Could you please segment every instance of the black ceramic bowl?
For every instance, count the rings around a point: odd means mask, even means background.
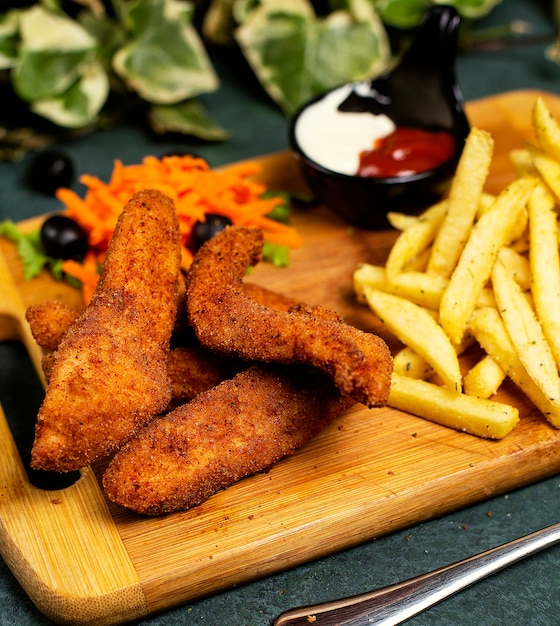
[[[460,157],[466,136],[456,136],[457,152],[451,159],[432,169],[418,173],[397,177],[377,178],[343,174],[328,169],[308,158],[302,151],[298,144],[292,127],[290,131],[290,145],[307,183],[318,199],[351,224],[368,229],[385,228],[389,226],[386,215],[390,210],[410,214],[416,214],[443,197],[450,185]]]
[[[462,105],[462,97],[455,80],[454,65],[457,32],[460,18],[452,7],[437,7],[429,12],[402,60],[393,71],[371,82],[368,90],[353,91],[338,107],[339,111],[385,114],[398,126],[409,126],[432,131],[447,131],[455,138],[456,152],[449,160],[432,169],[409,175],[386,178],[364,177],[336,172],[314,161],[305,154],[297,140],[296,129],[298,122],[305,111],[332,92],[317,97],[304,105],[291,119],[289,127],[289,143],[305,178],[317,198],[351,224],[367,229],[388,228],[387,213],[393,210],[414,215],[442,197],[449,187],[462,152],[470,127]],[[336,151],[338,146],[334,145],[330,149]]]

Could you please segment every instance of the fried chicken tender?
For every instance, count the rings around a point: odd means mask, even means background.
[[[43,354],[41,362],[41,366],[47,385],[50,379],[56,355],[56,351],[51,351]]]
[[[291,308],[300,304],[297,300],[287,295],[269,289],[255,283],[248,282],[243,284],[243,289],[246,295],[263,305],[279,311],[289,311]]]
[[[166,361],[166,367],[171,386],[171,399],[166,411],[190,400],[200,393],[213,387],[247,367],[247,362],[239,359],[225,357],[217,354],[199,345],[177,347],[169,350]],[[41,364],[46,380],[50,380],[56,352],[50,352],[43,355]]]
[[[187,509],[198,505],[219,490],[228,487],[243,478],[263,470],[305,444],[342,412],[353,404],[353,400],[343,397],[327,376],[304,366],[259,364],[250,367],[234,377],[199,395],[191,402],[150,423],[120,449],[108,466],[102,480],[104,490],[110,500],[139,513],[153,516]]]
[[[246,282],[241,284],[244,294],[261,305],[282,312],[296,312],[305,313],[314,317],[324,319],[329,319],[333,321],[342,322],[342,319],[339,313],[320,305],[312,305],[301,302],[284,294],[269,289],[254,283]]]
[[[199,345],[191,327],[187,328],[184,289],[179,291],[177,318],[172,337],[172,342],[176,347],[171,348],[167,356],[167,372],[171,382],[172,394],[171,406],[176,406],[190,400],[199,393],[207,390],[239,372],[247,367],[247,361],[217,354]],[[79,311],[58,301],[53,300],[29,307],[26,314],[32,335],[39,346],[48,351],[43,357],[42,366],[46,381],[50,379],[55,355],[52,351],[56,350],[64,334],[79,315]],[[283,311],[307,306],[290,297],[253,283],[246,283],[244,287],[245,292],[264,305]],[[309,313],[321,315],[321,307],[309,307]]]
[[[26,310],[26,319],[30,327],[31,332],[35,340],[42,349],[49,350],[56,350],[61,341],[63,336],[70,326],[76,321],[81,313],[76,309],[56,300],[52,300],[43,303],[32,305]]]
[[[138,428],[167,407],[171,396],[171,387],[166,368],[166,359],[171,333],[175,322],[177,302],[177,284],[180,267],[180,249],[178,224],[173,202],[159,191],[147,190],[134,195],[124,209],[118,221],[92,301],[75,323],[68,328],[56,350],[49,382],[43,403],[39,410],[32,456],[32,468],[60,471],[76,470],[107,455],[122,445]]]
[[[174,348],[169,351],[167,359],[167,371],[172,385],[172,405],[177,406],[193,399],[196,395],[217,385],[247,367],[247,363],[239,359],[223,357],[199,345]]]
[[[49,300],[38,304],[30,305],[26,312],[26,319],[33,337],[39,346],[46,350],[56,350],[64,334],[80,315],[81,311],[58,300]],[[254,283],[245,283],[243,287],[246,294],[260,303],[280,311],[288,311],[293,308],[307,306],[286,295],[269,289]],[[177,346],[192,345],[194,336],[191,327],[185,328],[188,324],[186,312],[186,298],[184,281],[179,280],[179,285],[177,307],[177,315],[172,339]],[[319,307],[310,307],[314,310]]]
[[[341,392],[370,407],[385,405],[388,398],[392,368],[392,360],[389,349],[380,337],[359,330],[327,314],[312,315],[309,309],[281,311],[263,305],[245,294],[242,281],[248,267],[260,262],[264,236],[260,230],[242,226],[230,226],[203,245],[196,255],[187,277],[187,311],[189,320],[202,344],[218,352],[256,361],[287,363],[306,363],[317,367],[330,375]]]

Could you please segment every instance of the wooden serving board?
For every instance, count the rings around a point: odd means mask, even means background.
[[[56,622],[76,624],[115,624],[135,619],[301,563],[411,525],[560,472],[560,432],[554,431],[534,408],[507,385],[499,397],[520,406],[521,424],[503,441],[490,441],[463,434],[388,408],[369,410],[357,405],[333,423],[309,445],[264,473],[245,479],[192,510],[153,519],[135,515],[105,501],[92,468],[86,469],[77,483],[60,491],[43,491],[30,485],[4,416],[0,413],[0,548],[3,557],[37,607]],[[352,288],[352,273],[359,262],[383,263],[396,234],[392,232],[365,232],[348,227],[322,207],[298,210],[293,218],[304,238],[304,246],[292,254],[292,267],[279,270],[261,264],[250,279],[312,303],[328,305],[345,315],[348,322],[367,330],[383,332],[367,308],[356,304]],[[532,138],[530,110],[537,95],[542,95],[555,115],[560,116],[560,97],[521,90],[468,104],[470,123],[493,132],[497,148],[487,191],[497,192],[514,177],[507,153]],[[45,275],[25,283],[13,246],[2,240],[0,259],[0,340],[20,338],[38,367],[40,356],[23,319],[26,306],[53,297],[76,303],[79,294]],[[304,189],[291,155],[283,153],[261,159],[264,179],[271,188]],[[31,229],[40,222],[37,218],[24,225]]]

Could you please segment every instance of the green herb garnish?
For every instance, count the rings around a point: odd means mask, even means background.
[[[16,249],[23,266],[23,272],[25,280],[30,280],[40,274],[44,269],[48,269],[55,280],[64,280],[75,287],[80,287],[80,282],[75,279],[65,274],[62,270],[62,266],[63,260],[50,257],[46,255],[43,249],[40,238],[40,230],[35,230],[28,232],[22,232],[20,228],[11,220],[6,220],[0,223],[0,235],[12,241],[16,244]]]

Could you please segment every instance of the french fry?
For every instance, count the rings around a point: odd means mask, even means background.
[[[541,97],[537,97],[532,110],[532,121],[538,145],[543,152],[554,159],[560,162],[560,127]]]
[[[393,360],[393,365],[394,371],[402,375],[428,380],[434,376],[435,372],[433,367],[422,357],[418,354],[409,346],[405,346],[396,353]],[[469,336],[459,345],[454,347],[459,356],[474,344],[474,339]]]
[[[467,395],[471,395],[482,398],[489,398],[496,393],[506,377],[506,374],[502,368],[495,359],[488,355],[485,355],[464,375],[464,391]]]
[[[426,273],[411,271],[407,271],[400,274],[393,279],[388,281],[385,291],[407,299],[423,307],[431,309],[437,312],[441,299],[443,293],[448,283],[447,279],[440,276],[432,276]]]
[[[476,128],[472,128],[467,138],[449,193],[446,216],[435,239],[427,269],[428,273],[449,277],[453,270],[465,244],[478,210],[483,188],[487,178],[493,152],[494,141],[489,132]]]
[[[547,155],[540,153],[533,154],[533,161],[538,172],[544,181],[552,191],[557,199],[560,199],[560,163]]]
[[[456,351],[443,330],[428,311],[417,305],[405,299],[377,290],[366,288],[364,294],[369,305],[375,314],[386,324],[389,329],[400,341],[409,346],[430,364],[449,389],[458,392],[462,391],[462,377]]]
[[[511,340],[521,361],[530,377],[546,396],[555,402],[560,402],[560,381],[556,364],[539,322],[534,312],[520,288],[501,261],[499,256],[492,272],[492,283],[499,311]]]
[[[523,210],[518,215],[518,219],[514,223],[511,228],[509,238],[506,244],[508,247],[512,247],[527,233],[528,221],[528,210]],[[535,182],[539,179],[534,178],[530,179]]]
[[[381,290],[387,289],[387,277],[385,267],[362,262],[356,269],[353,274],[353,281],[354,291],[359,303],[368,304],[364,293],[366,288]]]
[[[518,177],[537,175],[537,171],[533,160],[531,150],[525,148],[521,149],[517,149],[510,151],[510,159],[514,167]]]
[[[469,323],[469,330],[486,353],[492,356],[513,382],[532,402],[545,416],[552,426],[560,429],[560,403],[546,396],[531,378],[522,364],[509,336],[502,319],[496,308],[486,307],[475,311]]]
[[[524,291],[528,292],[531,288],[531,273],[530,262],[526,257],[519,253],[511,247],[505,246],[500,251],[499,256],[501,261],[504,265],[509,273]]]
[[[409,346],[405,346],[394,355],[393,364],[393,371],[404,376],[426,380],[430,378],[434,375],[434,369],[426,360],[419,355]]]
[[[411,260],[404,269],[405,272],[421,272],[425,273],[426,268],[430,253],[430,249],[426,248],[423,252],[421,252],[412,259]]]
[[[491,209],[484,213],[473,228],[446,289],[443,294],[440,305],[440,323],[453,343],[459,343],[464,335],[469,319],[474,310],[480,293],[488,280],[500,249],[510,242],[512,232],[526,210],[526,203],[538,180],[533,178],[522,178],[513,182],[501,192]]]
[[[532,280],[532,292],[535,308],[545,336],[548,342],[558,368],[560,368],[560,320],[557,315],[560,310],[560,257],[558,247],[558,236],[557,213],[553,198],[547,188],[540,183],[535,189],[529,201],[530,247],[529,256]]]
[[[389,254],[386,267],[359,267],[354,276],[355,289],[360,301],[367,304],[405,346],[395,355],[390,406],[481,436],[502,438],[518,421],[518,408],[488,400],[500,390],[507,376],[555,428],[560,428],[560,225],[560,124],[554,119],[541,97],[537,99],[531,114],[537,142],[509,153],[518,178],[495,196],[483,190],[494,146],[492,139],[474,128],[469,137],[447,199],[433,206],[420,217],[392,214],[395,227],[402,231]],[[476,340],[484,353],[462,378],[458,357]]]
[[[412,225],[401,233],[392,247],[385,265],[387,274],[389,280],[393,280],[399,273],[403,271],[411,261],[431,244],[446,212],[447,201],[443,200],[429,208],[417,219],[416,223]]]
[[[418,216],[414,216],[401,213],[391,212],[386,215],[390,223],[396,230],[405,231],[413,226],[415,227],[399,244],[401,249],[393,252],[394,258],[388,261],[390,274],[407,271],[426,271],[432,252],[430,245],[434,236],[431,232],[431,227],[441,223],[440,211],[442,203],[438,203]],[[495,195],[484,192],[481,196],[477,213],[477,218],[490,208],[496,199]],[[405,258],[398,259],[399,254],[404,254]],[[524,226],[522,226],[520,232],[522,234]],[[433,223],[432,217],[436,218]]]
[[[423,307],[437,311],[440,305],[442,295],[449,282],[446,278],[416,271],[408,271],[398,274],[393,281],[389,281],[384,267],[364,263],[358,266],[353,275],[354,289],[359,302],[366,303],[364,292],[366,287],[383,291],[409,300]],[[484,288],[479,295],[476,306],[492,306],[496,304],[492,291]]]
[[[510,248],[520,254],[528,253],[530,245],[530,238],[528,229],[526,229],[523,234],[509,245]]]
[[[447,280],[440,277],[433,277],[423,273],[414,271],[400,273],[393,282],[389,281],[384,267],[367,264],[361,264],[355,271],[353,276],[355,293],[360,302],[367,302],[364,294],[365,288],[377,289],[409,300],[421,306],[437,311],[442,294],[447,284]]]
[[[516,407],[506,404],[455,392],[443,387],[423,380],[410,378],[393,372],[388,404],[392,407],[449,427],[481,437],[495,439],[501,439],[511,432],[519,420],[519,412]]]
[[[418,222],[420,216],[413,215],[397,212],[387,212],[387,219],[390,225],[397,230],[404,231]]]
[[[479,219],[482,214],[491,208],[497,197],[493,194],[483,192],[480,197],[479,205],[476,218]]]

